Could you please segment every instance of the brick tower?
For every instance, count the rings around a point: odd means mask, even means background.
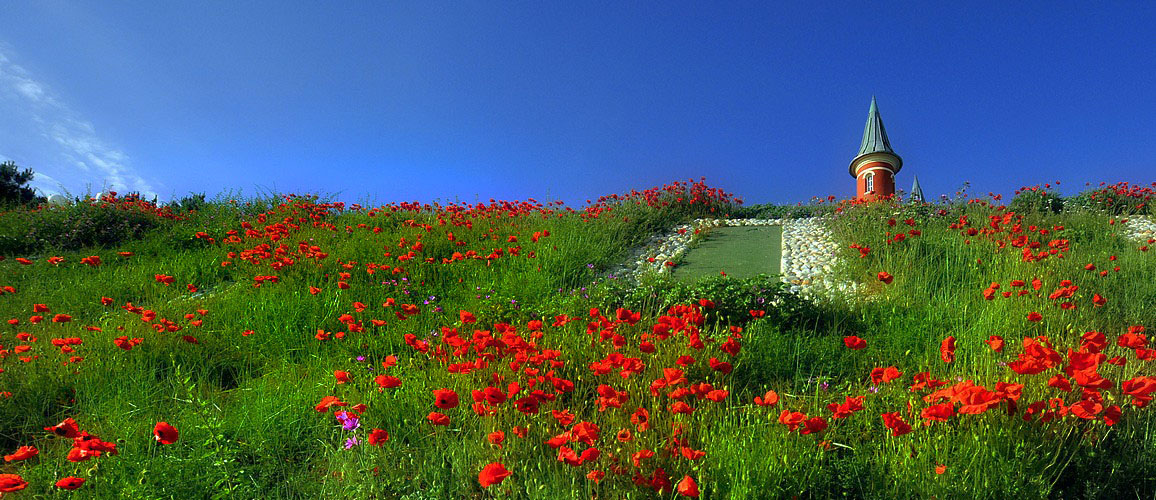
[[[856,198],[866,202],[893,195],[895,191],[895,174],[902,168],[902,159],[892,150],[874,98],[873,96],[859,152],[849,165],[849,174],[856,178],[857,192]]]

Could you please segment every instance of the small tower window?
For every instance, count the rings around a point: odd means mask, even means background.
[[[874,172],[870,172],[865,174],[864,178],[865,188],[865,192],[870,192],[874,191]]]

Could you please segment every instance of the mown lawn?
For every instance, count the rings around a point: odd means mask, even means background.
[[[708,276],[723,275],[741,279],[752,278],[760,274],[775,275],[780,274],[782,226],[736,226],[712,228],[707,236],[686,254],[672,274],[677,279],[684,281],[694,281]]]

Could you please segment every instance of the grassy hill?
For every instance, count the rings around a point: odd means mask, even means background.
[[[0,451],[14,456],[0,467],[0,484],[33,495],[61,495],[57,480],[82,477],[85,495],[106,498],[253,498],[642,497],[700,494],[709,497],[1150,497],[1156,490],[1152,405],[1156,351],[1147,337],[1156,321],[1156,251],[1123,236],[1122,219],[1147,210],[1152,190],[1118,185],[1065,201],[1043,190],[1025,190],[1005,206],[998,200],[957,200],[934,205],[828,203],[805,211],[828,214],[844,255],[838,276],[862,284],[863,294],[808,303],[770,278],[713,277],[689,283],[652,276],[637,284],[604,277],[649,235],[701,216],[766,215],[795,208],[736,207],[731,196],[695,182],[602,198],[580,209],[531,201],[449,206],[401,203],[361,208],[297,195],[164,208],[131,198],[112,198],[60,208],[14,209],[0,214],[0,320]]]

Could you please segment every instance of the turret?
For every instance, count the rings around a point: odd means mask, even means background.
[[[895,175],[902,167],[902,159],[892,150],[876,102],[873,96],[859,152],[851,162],[849,168],[850,175],[856,178],[858,199],[869,201],[893,195],[895,191]]]

